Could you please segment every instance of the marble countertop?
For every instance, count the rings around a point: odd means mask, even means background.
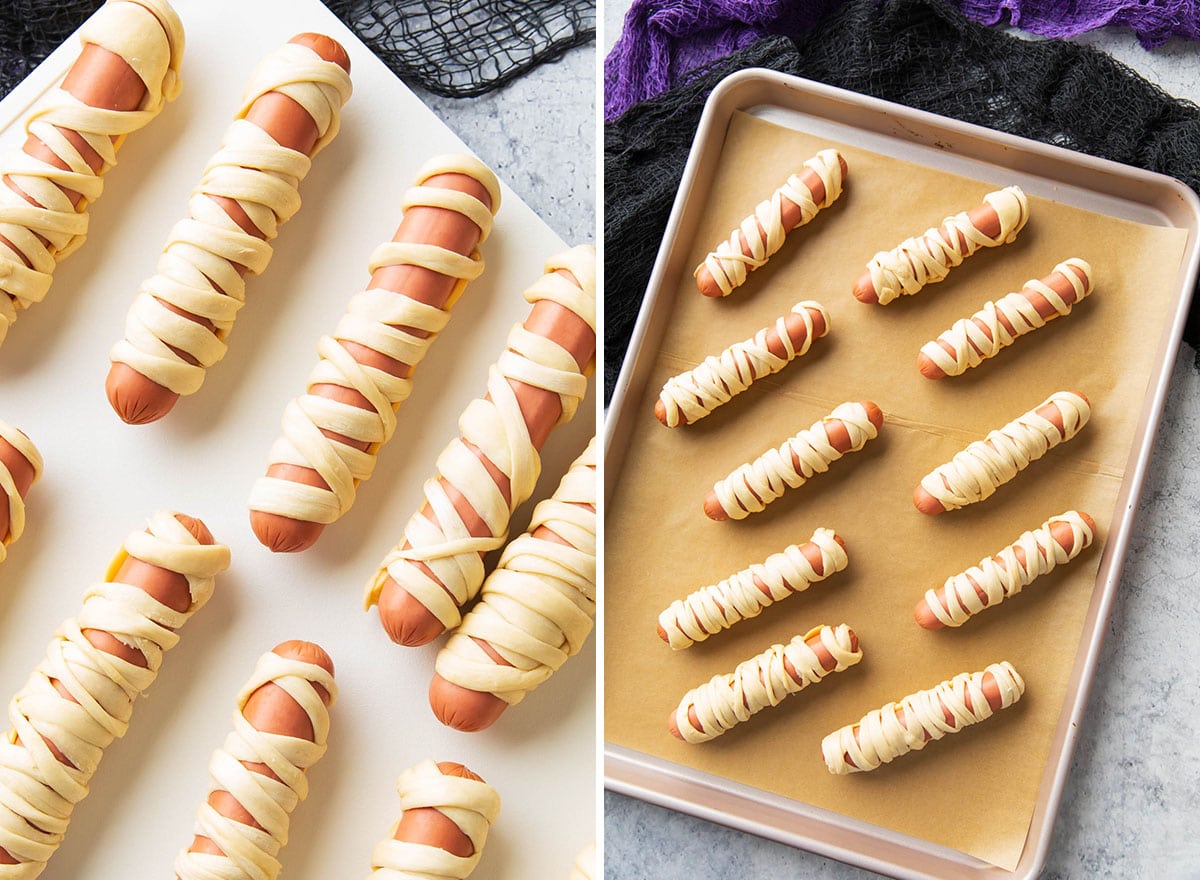
[[[1196,684],[1196,646],[1200,644],[1200,579],[1194,559],[1200,539],[1200,465],[1194,451],[1200,424],[1200,379],[1194,350],[1185,344],[1176,364],[1125,567],[1064,795],[1043,880],[1118,878],[1192,878],[1200,868],[1200,838],[1194,832],[1194,818],[1200,814],[1200,739],[1193,729],[1200,716],[1200,688]],[[866,880],[875,874],[611,792],[604,793],[606,879],[619,880],[800,877],[810,880]],[[1143,50],[1129,33],[1104,31],[1083,36],[1079,41],[1105,50],[1175,96],[1200,102],[1200,46],[1177,41],[1151,53]],[[617,37],[629,0],[607,0],[602,40],[606,52]]]

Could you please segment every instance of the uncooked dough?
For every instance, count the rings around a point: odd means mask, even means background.
[[[596,869],[596,855],[595,844],[591,843],[584,847],[577,856],[567,880],[594,880]]]
[[[25,501],[18,491],[13,474],[4,463],[0,460],[0,490],[6,495],[9,515],[9,532],[0,539],[0,563],[7,557],[7,546],[18,539],[24,531],[26,506]],[[34,483],[39,479],[43,471],[43,461],[39,452],[30,439],[25,433],[5,422],[0,421],[0,436],[22,455],[32,466]]]

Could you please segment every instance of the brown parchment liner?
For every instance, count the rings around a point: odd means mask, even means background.
[[[616,744],[965,852],[1010,871],[1020,860],[1148,382],[1185,244],[1183,230],[1146,226],[1031,197],[1031,221],[1013,244],[979,251],[942,282],[885,306],[859,304],[850,286],[871,255],[975,205],[995,186],[820,139],[740,113],[734,117],[689,264],[694,265],[807,158],[823,147],[837,146],[850,166],[844,193],[727,299],[701,297],[689,275],[681,279],[670,324],[639,408],[642,413],[606,515],[605,739]],[[1025,676],[1028,690],[1016,706],[870,773],[829,775],[819,754],[823,736],[889,701],[1006,658]],[[846,622],[860,635],[865,659],[706,744],[686,745],[669,735],[665,719],[688,689],[813,626]],[[675,653],[655,633],[657,616],[671,601],[808,537],[819,526],[834,528],[848,543],[849,568],[702,643]],[[983,503],[931,518],[916,511],[910,497],[921,477],[971,441],[1015,418],[1060,389],[1083,391],[1093,404],[1092,420],[1075,439],[1054,449]],[[927,632],[913,621],[912,607],[928,588],[1012,542],[1022,532],[1071,507],[1086,511],[1098,522],[1097,543],[1076,559],[961,628]],[[702,499],[715,480],[849,400],[874,399],[886,414],[881,436],[760,512],[740,522],[713,523],[702,514]],[[694,425],[667,430],[653,417],[653,405],[665,380],[759,330],[801,299],[816,299],[829,309],[832,330],[809,353]],[[965,375],[934,382],[917,373],[919,347],[968,314],[1074,255],[1088,260],[1094,268],[1095,291],[1067,317],[1057,319]]]

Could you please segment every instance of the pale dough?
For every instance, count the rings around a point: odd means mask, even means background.
[[[483,583],[479,599],[437,655],[436,672],[446,680],[470,690],[491,693],[512,705],[521,701],[527,693],[548,679],[569,657],[578,653],[591,631],[596,609],[596,518],[597,488],[595,438],[570,467],[552,496],[535,507],[528,530],[505,547],[497,566]],[[484,640],[512,666],[497,664],[475,640]],[[540,526],[548,529],[569,544],[532,536]]]
[[[777,356],[767,347],[767,335],[770,328],[763,328],[752,338],[728,347],[718,356],[711,356],[694,369],[669,379],[659,395],[666,410],[668,427],[677,427],[682,419],[687,425],[697,421],[745,390],[758,378],[778,372],[794,359],[807,353],[814,338],[814,311],[822,317],[827,334],[829,327],[829,315],[822,305],[813,301],[804,301],[794,305],[790,312],[802,317],[806,336],[798,349],[787,330],[786,315],[776,320],[774,328],[785,350],[784,357]]]
[[[584,847],[577,856],[567,880],[592,880],[596,875],[596,851],[595,844],[591,843]]]
[[[267,267],[279,225],[291,218],[301,206],[298,187],[312,165],[309,155],[284,147],[245,116],[258,98],[271,91],[283,93],[302,106],[316,123],[318,137],[313,156],[336,136],[341,107],[351,94],[350,76],[336,63],[326,61],[306,46],[288,42],[264,58],[252,74],[234,121],[226,130],[219,150],[210,160],[188,203],[188,216],[173,227],[157,263],[155,274],[142,283],[126,319],[125,337],[109,352],[112,362],[126,364],[162,387],[181,395],[194,393],[204,381],[206,369],[222,359],[227,349],[226,339],[245,300],[245,282],[234,266],[240,265],[256,276]],[[266,238],[261,239],[244,231],[211,196],[235,200]],[[173,312],[171,306],[212,322],[213,330]],[[194,359],[196,364],[171,349],[175,348]]]
[[[39,139],[67,166],[67,171],[15,148],[0,155],[0,172],[42,207],[34,206],[7,186],[0,186],[0,235],[12,244],[0,243],[0,302],[0,342],[21,311],[46,297],[56,265],[84,243],[88,227],[88,206],[100,196],[103,188],[102,175],[116,164],[116,151],[127,135],[145,126],[180,90],[179,70],[184,46],[183,27],[176,13],[164,0],[110,0],[82,26],[79,36],[82,46],[96,45],[123,58],[142,80],[147,90],[139,109],[127,112],[90,107],[56,86],[38,104],[25,123],[25,132]],[[59,128],[77,133],[103,160],[95,172]],[[59,185],[84,196],[77,209]]]
[[[867,441],[876,437],[878,432],[868,416],[866,408],[860,402],[845,402],[809,428],[801,431],[777,448],[770,449],[751,462],[744,464],[714,485],[714,492],[722,508],[731,519],[738,520],[765,509],[766,505],[782,496],[787,488],[798,488],[815,474],[827,471],[830,464],[846,454],[837,450],[830,441],[825,425],[833,420],[840,420],[848,432],[851,444],[846,452],[860,451]]]
[[[681,600],[676,600],[658,616],[659,625],[667,634],[668,644],[678,651],[732,626],[740,621],[758,616],[765,608],[795,593],[804,591],[811,585],[847,568],[848,556],[834,532],[826,528],[817,528],[809,542],[820,550],[821,568],[819,574],[798,545],[794,545],[717,583],[703,587]],[[766,596],[756,584],[756,579],[768,589]]]
[[[920,485],[947,510],[957,509],[990,497],[996,489],[1059,443],[1072,439],[1090,418],[1090,407],[1087,401],[1077,393],[1060,391],[1053,394],[1043,403],[999,429],[991,431],[982,441],[975,441],[921,480]],[[1052,404],[1060,412],[1064,428],[1061,432],[1050,420],[1038,414],[1037,410]]]
[[[420,808],[434,808],[453,821],[472,842],[474,853],[467,857],[459,857],[437,847],[422,843],[394,840],[395,824],[389,837],[377,843],[373,851],[371,880],[463,880],[474,870],[480,859],[490,827],[500,812],[500,799],[495,790],[485,782],[462,777],[444,775],[433,760],[427,760],[401,773],[398,783],[402,811]]]
[[[685,741],[692,744],[710,741],[767,707],[775,707],[786,697],[802,690],[833,672],[840,672],[858,663],[862,658],[861,646],[852,646],[852,632],[846,624],[835,627],[821,626],[795,637],[787,645],[777,644],[756,656],[737,665],[733,673],[716,675],[710,681],[688,692],[679,703],[674,715],[676,724]],[[806,641],[818,633],[822,644],[836,662],[833,669],[825,670],[814,650]],[[694,708],[700,728],[691,723],[688,708]],[[788,674],[785,663],[790,663],[798,679]]]
[[[270,449],[269,464],[289,464],[315,469],[330,488],[325,489],[267,475],[256,481],[249,500],[249,509],[322,524],[334,522],[347,512],[355,500],[357,486],[373,474],[378,449],[396,431],[396,412],[412,391],[413,378],[397,378],[382,370],[358,363],[343,344],[346,340],[376,351],[415,369],[450,318],[451,308],[468,283],[483,272],[483,261],[477,251],[468,257],[427,243],[387,242],[376,248],[369,265],[372,274],[383,266],[414,265],[458,280],[444,310],[420,302],[403,292],[374,287],[355,294],[332,336],[323,336],[317,345],[321,359],[308,377],[308,393],[286,405],[282,422],[283,434]],[[426,162],[403,202],[404,211],[422,205],[460,213],[481,228],[481,243],[491,231],[493,214],[500,204],[500,188],[494,173],[470,155],[445,155]],[[476,197],[451,189],[423,185],[433,176],[450,173],[466,175],[478,181],[489,193],[492,209]],[[371,409],[364,409],[310,392],[315,385],[332,385],[358,392],[370,403]],[[366,452],[323,435],[325,429],[370,445]]]
[[[1009,662],[1005,661],[987,666],[982,672],[960,674],[929,689],[906,696],[898,704],[890,703],[865,715],[857,724],[846,726],[826,736],[822,742],[822,753],[829,772],[839,775],[872,770],[911,751],[923,749],[927,743],[991,717],[994,711],[984,695],[982,682],[985,675],[991,672],[998,686],[1001,701],[999,709],[1007,708],[1019,700],[1025,689],[1025,682]],[[949,723],[945,720],[944,709],[951,711],[953,721]],[[897,716],[897,710],[903,710],[906,718],[903,724]],[[966,708],[969,693],[971,708]]]
[[[276,855],[287,842],[290,814],[309,793],[306,771],[326,753],[330,714],[316,687],[323,687],[334,701],[337,691],[332,674],[318,665],[280,656],[272,651],[261,656],[251,679],[241,688],[233,716],[233,729],[222,746],[210,759],[211,791],[228,791],[260,826],[262,830],[221,815],[206,800],[200,806],[194,833],[213,841],[223,854],[182,851],[175,861],[177,880],[275,880],[281,869]],[[268,682],[283,688],[305,712],[314,732],[313,741],[258,730],[245,718],[244,709],[253,692]],[[242,761],[267,765],[280,780],[246,769]]]
[[[6,495],[9,515],[9,531],[0,541],[0,563],[7,557],[7,546],[18,539],[24,531],[26,506],[25,501],[18,491],[13,474],[4,463],[0,460],[0,490]],[[43,471],[43,461],[39,452],[30,439],[25,433],[5,422],[0,421],[0,436],[22,455],[32,466],[34,483],[39,479]]]
[[[1028,199],[1019,187],[1012,186],[987,194],[982,200],[994,209],[999,219],[999,233],[993,238],[985,235],[971,223],[968,211],[946,218],[943,222],[944,233],[936,228],[929,229],[921,236],[908,239],[892,250],[877,253],[867,265],[879,304],[886,305],[902,295],[913,295],[926,285],[944,280],[951,269],[983,247],[993,247],[1012,242],[1024,226],[1029,216]]]
[[[794,174],[766,200],[757,205],[753,214],[745,218],[737,229],[712,252],[708,254],[694,274],[706,266],[725,297],[745,281],[749,270],[760,268],[782,245],[786,235],[782,218],[782,199],[786,199],[800,209],[800,218],[794,229],[809,223],[820,210],[832,204],[842,193],[842,173],[838,152],[828,148],[804,162],[804,167],[816,173],[823,183],[825,196],[819,204],[799,174]],[[743,252],[740,234],[744,236],[750,251],[749,255]]]
[[[564,346],[517,325],[512,328],[505,351],[489,372],[488,397],[472,400],[458,420],[461,436],[452,441],[437,458],[437,476],[425,481],[425,498],[439,523],[433,523],[418,510],[407,524],[402,542],[387,554],[368,585],[365,600],[368,607],[375,604],[388,576],[423,605],[449,629],[461,622],[460,607],[476,595],[484,579],[483,554],[505,545],[511,512],[531,496],[540,472],[540,455],[533,445],[509,378],[559,395],[562,410],[561,422],[571,419],[587,389],[587,376]],[[595,253],[591,246],[578,246],[546,261],[546,273],[525,292],[527,302],[552,301],[570,310],[594,330],[596,325],[596,286]],[[440,476],[457,489],[488,527],[490,536],[473,537],[437,477]],[[507,502],[498,485],[470,447],[475,445],[508,479],[512,491]],[[577,286],[557,272],[561,267],[577,278]],[[417,564],[422,562],[434,573],[431,578]]]
[[[0,742],[0,845],[21,864],[0,866],[0,879],[27,880],[38,876],[63,839],[74,806],[88,794],[88,784],[107,745],[126,732],[135,701],[156,678],[164,653],[179,641],[178,631],[212,595],[215,575],[229,567],[229,548],[221,544],[202,545],[170,512],[159,512],[150,519],[149,530],[132,532],[110,565],[104,581],[87,589],[79,616],[63,623],[48,646],[47,655],[9,705],[11,728]],[[113,580],[127,556],[185,575],[193,604],[186,612],[177,612],[155,600],[140,587]],[[144,654],[148,666],[144,668],[95,648],[82,633],[86,628],[104,631]],[[75,767],[59,762],[44,740],[44,734]],[[50,681],[60,682],[77,702],[62,697]]]
[[[1091,266],[1080,258],[1071,258],[1055,266],[1051,274],[1059,274],[1071,282],[1075,299],[1069,304],[1049,285],[1037,278],[1026,282],[1022,291],[1009,293],[999,300],[989,302],[971,317],[958,320],[935,340],[922,345],[921,351],[948,376],[956,376],[994,356],[1021,336],[1041,327],[1055,317],[1069,315],[1074,304],[1089,295],[1092,289]],[[1039,294],[1055,309],[1050,318],[1042,318],[1025,291]],[[1001,317],[1013,328],[1010,333]],[[950,347],[953,353],[947,353],[943,344]]]

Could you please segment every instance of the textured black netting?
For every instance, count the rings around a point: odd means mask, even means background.
[[[504,85],[536,65],[559,56],[569,48],[592,41],[595,31],[595,6],[593,0],[409,0],[376,3],[371,0],[323,0],[400,78],[438,94],[457,97],[480,95]],[[102,0],[0,0],[0,96],[5,95],[98,7]]]
[[[784,38],[768,38],[700,72],[687,83],[655,99],[636,106],[605,128],[606,400],[611,394],[706,96],[725,75],[744,67],[766,67],[1174,176],[1200,192],[1200,107],[1171,97],[1104,53],[1069,43],[1024,41],[970,22],[952,8],[934,0],[851,0],[796,44]],[[1195,347],[1200,340],[1200,301],[1194,304],[1184,338]]]

